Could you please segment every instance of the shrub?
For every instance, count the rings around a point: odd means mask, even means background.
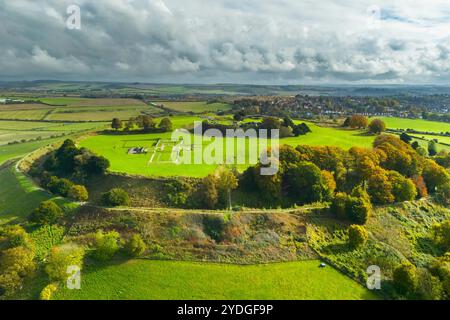
[[[41,224],[55,224],[63,215],[63,211],[57,204],[50,200],[41,203],[38,208],[35,209],[30,218],[34,222]]]
[[[116,253],[120,248],[121,243],[121,239],[119,233],[115,231],[105,233],[100,229],[94,236],[94,248],[95,250],[93,254],[94,258],[100,261],[106,261],[111,259]]]
[[[417,190],[412,180],[408,179],[404,177],[396,171],[389,171],[388,175],[392,188],[392,193],[395,198],[395,202],[411,201],[415,199],[417,195]]]
[[[440,224],[438,224],[433,227],[434,235],[435,240],[438,245],[443,247],[446,250],[450,250],[450,220],[446,220]]]
[[[137,234],[135,234],[131,236],[131,237],[127,242],[124,249],[129,256],[133,257],[137,257],[142,255],[146,250],[146,245],[141,236]]]
[[[443,286],[439,279],[439,278],[433,276],[428,270],[424,268],[420,268],[417,272],[417,286],[416,293],[419,299],[424,300],[440,300],[443,296]]]
[[[448,181],[437,188],[436,195],[436,199],[442,204],[446,206],[449,206],[450,204],[450,181]]]
[[[21,246],[30,248],[31,246],[30,238],[28,234],[21,226],[17,225],[12,225],[14,226],[9,226],[4,228],[0,230],[0,236],[5,238],[6,239],[8,248],[17,247]]]
[[[70,198],[83,202],[88,200],[89,196],[87,189],[84,186],[80,185],[73,185],[70,189],[68,194]]]
[[[50,181],[47,185],[47,187],[52,193],[60,195],[64,197],[68,196],[69,192],[74,184],[69,180],[67,179],[60,179],[54,176],[50,177]]]
[[[176,206],[181,206],[186,205],[189,196],[192,190],[192,186],[187,182],[182,180],[175,180],[173,181],[167,182],[165,186],[167,193],[167,198],[170,203]]]
[[[120,188],[115,188],[110,190],[110,191],[103,194],[102,195],[102,204],[108,206],[129,206],[130,204],[130,199],[128,193],[124,190]]]
[[[346,210],[348,218],[352,221],[358,224],[362,225],[366,223],[370,215],[371,209],[371,204],[363,198],[358,198],[350,196],[347,200],[346,206]]]
[[[357,248],[364,245],[368,240],[368,233],[364,226],[357,225],[351,225],[348,230],[349,241],[349,245],[353,248]]]
[[[41,291],[40,296],[40,300],[51,300],[51,299],[53,295],[57,290],[57,286],[54,284],[49,284]]]
[[[27,248],[21,246],[3,250],[0,259],[0,295],[11,294],[22,286],[23,279],[31,275],[35,271],[36,267],[34,260],[34,252]]]
[[[332,202],[331,209],[332,212],[340,219],[347,219],[347,207],[348,195],[345,193],[340,192],[342,193],[337,193]]]
[[[416,291],[417,285],[417,275],[416,268],[412,263],[406,262],[397,267],[394,271],[393,275],[393,279],[396,290],[401,294],[405,295],[410,294]]]
[[[67,272],[67,268],[71,266],[77,266],[81,269],[83,265],[83,261],[85,253],[85,250],[81,247],[71,244],[61,246],[52,248],[51,252],[48,258],[46,263],[45,270],[51,280],[58,281],[65,280],[68,276]]]
[[[213,239],[218,242],[222,241],[224,236],[224,231],[226,223],[223,217],[218,215],[205,215],[203,218],[203,227],[205,234],[206,234]]]

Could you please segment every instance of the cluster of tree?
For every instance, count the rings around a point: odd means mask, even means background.
[[[96,155],[87,149],[85,148],[78,148],[72,140],[68,139],[64,141],[64,142],[59,149],[58,149],[48,157],[44,163],[44,168],[45,170],[56,174],[60,176],[71,176],[78,180],[83,181],[87,176],[104,174],[110,166],[109,160],[101,156]]]
[[[59,195],[63,197],[68,197],[75,200],[79,201],[83,201],[83,202],[88,200],[89,196],[88,192],[85,186],[81,185],[76,185],[71,181],[67,179],[63,178],[59,178],[55,176],[51,176],[48,172],[44,172],[41,177],[41,185],[48,190],[53,193]]]
[[[124,128],[125,131],[129,131],[135,128],[137,128],[145,132],[171,132],[173,129],[173,125],[170,119],[166,117],[160,120],[158,125],[155,120],[152,116],[146,115],[140,115],[130,119],[124,123],[118,118],[114,118],[111,123],[111,128],[115,129],[116,131],[120,129]]]
[[[200,191],[202,201],[204,206],[210,209],[222,208],[231,207],[231,191],[238,187],[238,180],[236,176],[237,174],[231,170],[221,165],[214,173],[209,175],[203,179],[201,184]]]
[[[443,114],[435,113],[423,112],[422,114],[422,118],[427,120],[443,122],[450,122],[450,113]]]
[[[369,124],[369,119],[366,117],[362,115],[354,115],[346,118],[343,124],[343,127],[348,127],[353,128],[364,129],[368,128],[369,132],[375,134],[379,134],[386,131],[386,125],[382,120],[378,119],[373,119]]]
[[[359,202],[359,207],[367,207],[368,203],[381,204],[387,204],[413,200],[417,197],[423,197],[431,194],[447,193],[450,176],[446,169],[438,165],[435,161],[421,156],[409,145],[392,135],[382,134],[375,139],[373,150],[354,147],[347,151],[334,147],[301,145],[296,148],[285,146],[280,147],[280,169],[275,176],[261,176],[259,171],[261,164],[246,170],[241,178],[242,186],[252,190],[256,190],[273,205],[282,205],[281,201],[285,196],[291,199],[294,203],[303,204],[318,201],[331,200],[337,191],[342,211],[356,211],[347,208],[354,206]],[[358,218],[350,219],[358,223]]]

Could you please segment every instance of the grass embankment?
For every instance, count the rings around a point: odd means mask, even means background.
[[[65,211],[69,211],[75,209],[77,205],[65,199],[53,195],[37,187],[28,177],[21,173],[16,171],[14,164],[0,169],[0,224],[11,223],[19,223],[26,220],[31,213],[42,201],[53,200],[59,205],[63,207]]]
[[[113,265],[87,267],[82,273],[81,290],[68,290],[63,288],[55,294],[55,299],[70,300],[99,299],[103,300],[132,299],[174,300],[179,299],[203,299],[207,300],[220,299],[252,299],[257,300],[278,299],[376,299],[375,295],[331,267],[319,268],[319,260],[265,265],[242,266],[201,263],[136,260],[131,260]]]

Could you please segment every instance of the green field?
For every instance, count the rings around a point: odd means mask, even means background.
[[[0,111],[0,119],[6,119],[17,120],[21,119],[28,120],[43,120],[47,114],[52,110],[50,109],[41,109],[35,108],[37,109],[23,110],[10,110]]]
[[[450,123],[439,122],[416,119],[395,118],[389,117],[375,117],[384,121],[389,129],[402,129],[404,130],[409,129],[413,129],[418,131],[433,132],[439,133],[444,132],[450,132]]]
[[[51,199],[57,202],[68,210],[72,209],[77,206],[71,203],[67,200],[57,197],[45,191],[40,189],[27,177],[23,174],[16,171],[14,166],[12,165],[0,168],[0,225],[6,223],[18,223],[26,219],[39,204],[40,202]]]
[[[159,138],[164,139],[170,139],[171,135],[169,132],[164,134],[145,134],[123,135],[100,135],[88,137],[80,142],[81,146],[91,149],[97,153],[106,157],[110,160],[112,171],[149,176],[185,176],[202,177],[214,171],[217,165],[213,164],[178,164],[163,162],[158,162],[156,157],[151,163],[150,161],[152,152]],[[296,146],[301,144],[310,145],[322,145],[337,146],[346,149],[356,146],[371,148],[374,137],[365,135],[359,131],[354,131],[323,127],[308,122],[312,132],[303,136],[281,139],[279,144],[286,144]],[[172,119],[175,128],[186,126],[193,125],[193,121],[202,119],[191,117],[174,117]],[[149,149],[149,154],[131,155],[127,154],[128,150],[133,147],[144,147]],[[248,159],[249,150],[255,150],[249,148],[250,144],[248,139],[245,140],[245,148],[240,148],[234,153],[243,155]],[[254,163],[238,164],[238,169],[242,170]],[[224,152],[217,156],[222,159],[230,159],[228,155]],[[218,142],[222,141],[225,148],[227,138],[217,140]],[[201,152],[201,149],[194,149],[191,156],[194,157],[194,152]],[[212,142],[204,142],[203,147],[207,146]],[[191,141],[195,140],[191,134]],[[235,151],[238,146],[235,143]],[[170,157],[170,150],[169,153],[166,157]]]
[[[243,266],[185,262],[131,260],[123,263],[118,263],[114,265],[90,267],[82,271],[81,290],[68,290],[63,288],[58,291],[54,298],[64,300],[113,300],[117,299],[126,300],[170,300],[185,299],[189,300],[202,299],[208,300],[219,299],[253,299],[257,300],[310,299],[342,299],[346,300],[369,299],[377,299],[375,295],[352,280],[330,267],[323,269],[319,268],[320,261],[309,261],[261,265]]]
[[[192,112],[196,113],[213,112],[231,110],[231,105],[224,103],[208,103],[204,101],[196,102],[181,102],[163,101],[161,102],[154,102],[157,104],[163,104],[167,108],[175,111],[184,112]]]

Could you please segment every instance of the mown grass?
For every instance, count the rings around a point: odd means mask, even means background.
[[[130,155],[126,153],[130,147],[145,147],[151,150],[159,139],[171,139],[171,133],[155,134],[111,135],[99,135],[88,138],[80,142],[81,146],[86,147],[110,159],[112,171],[149,176],[186,176],[201,177],[213,172],[218,164],[175,164],[171,162],[164,163],[156,161],[149,163],[152,153],[139,155]],[[312,132],[303,136],[281,139],[279,143],[295,146],[302,144],[309,145],[322,145],[337,146],[346,149],[355,146],[371,148],[374,136],[366,135],[362,132],[326,127],[322,127],[309,123]],[[186,126],[193,126],[193,121],[202,119],[193,117],[171,117],[175,128]],[[245,139],[245,148],[239,148],[235,142],[235,154],[241,154],[248,160],[250,151],[255,152],[255,147],[251,148],[249,139]],[[228,138],[215,140],[223,148],[219,148],[219,153],[215,154],[222,163],[231,156],[224,151]],[[238,170],[243,170],[254,163],[247,160],[245,164],[237,164]],[[213,141],[203,141],[204,149]],[[194,153],[201,154],[202,149],[196,149],[192,154],[193,159]],[[167,160],[170,159],[170,149],[166,151]],[[191,142],[195,141],[194,136],[190,135]],[[259,157],[261,148],[255,154]]]
[[[201,299],[209,300],[218,299],[248,299],[263,300],[274,299],[278,300],[289,299],[373,299],[377,298],[374,294],[332,268],[319,268],[320,261],[308,261],[261,265],[244,266],[203,263],[137,260],[131,260],[110,265],[98,266],[89,266],[82,273],[81,290],[69,290],[62,288],[55,294],[55,299],[66,300],[126,300],[131,299],[166,300],[186,299],[190,300]]]

